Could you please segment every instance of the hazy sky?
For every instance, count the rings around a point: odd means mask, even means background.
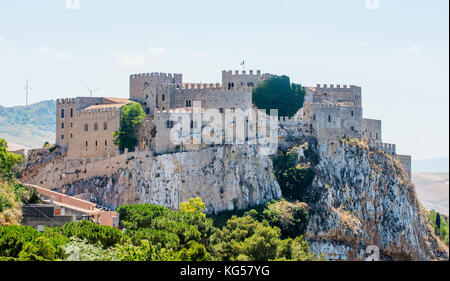
[[[150,72],[184,73],[183,81],[192,82],[221,82],[221,69],[241,69],[239,63],[244,59],[248,69],[260,69],[264,72],[289,75],[292,81],[306,85],[315,85],[319,83],[360,85],[363,89],[364,117],[382,119],[383,141],[397,144],[398,153],[412,154],[414,159],[447,156],[449,143],[449,0],[422,1],[400,0],[379,0],[379,9],[368,9],[365,0],[337,0],[225,1],[201,0],[165,1],[126,1],[80,0],[80,9],[67,9],[65,0],[13,1],[0,0],[0,104],[4,106],[24,105],[26,95],[21,91],[28,76],[32,89],[30,102],[66,97],[84,96],[88,94],[84,87],[101,88],[96,95],[128,97],[128,78],[131,73]]]

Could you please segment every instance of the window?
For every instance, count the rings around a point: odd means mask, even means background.
[[[70,111],[70,117],[73,117],[73,108],[71,108]]]
[[[167,128],[173,128],[174,122],[169,120],[168,119],[166,126],[167,124]]]
[[[376,138],[378,141],[378,133],[376,133]]]
[[[314,113],[313,117],[313,121],[317,120],[316,119],[316,115]]]
[[[103,125],[105,126],[103,126],[105,131],[106,129],[107,131],[107,122],[103,122],[105,123]]]
[[[352,118],[354,115],[354,111],[352,109],[351,114]]]
[[[162,101],[165,101],[165,96],[166,95],[162,94]]]
[[[146,108],[146,114],[150,114],[149,108]]]
[[[249,87],[253,87],[254,85],[254,83],[252,82],[248,82],[247,85]]]
[[[97,148],[98,144],[97,139],[95,142],[95,145]]]
[[[354,131],[354,127],[352,125],[350,129],[352,130],[350,131]]]
[[[88,124],[85,124],[84,126],[85,128],[86,133],[88,130]]]
[[[105,148],[107,145],[107,140],[105,140]]]
[[[370,138],[372,138],[372,132],[369,133]]]
[[[186,100],[186,107],[191,107],[192,105],[191,100]]]
[[[61,118],[64,118],[64,109],[61,109]]]
[[[73,136],[71,132],[70,137],[71,139]]]
[[[64,139],[64,135],[61,135],[61,139]]]
[[[331,115],[328,115],[328,122],[331,122]]]
[[[61,128],[64,129],[64,122],[61,123]]]
[[[221,114],[224,113],[224,108],[219,108],[219,111]]]
[[[98,123],[94,123],[94,130],[97,131],[98,129]]]
[[[88,147],[88,141],[86,141],[85,144],[86,147]]]
[[[194,122],[192,119],[190,122],[190,127],[191,129],[194,128]]]
[[[71,121],[70,125],[71,129],[73,127],[73,123]]]

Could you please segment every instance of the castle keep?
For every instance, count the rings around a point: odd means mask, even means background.
[[[200,108],[202,114],[207,114],[208,109],[217,109],[219,113],[252,110],[252,89],[273,75],[251,71],[222,71],[222,83],[184,83],[182,74],[148,73],[131,75],[129,82],[130,90],[128,99],[92,97],[82,97],[57,100],[57,122],[56,145],[66,149],[68,159],[80,159],[112,157],[120,153],[114,144],[112,133],[119,129],[121,107],[134,101],[140,103],[147,116],[138,132],[139,145],[135,149],[141,151],[150,150],[157,154],[161,154],[178,150],[189,150],[198,149],[203,146],[195,143],[194,138],[206,139],[208,134],[203,131],[212,123],[192,118],[189,124],[180,124],[174,129],[177,124],[173,119],[174,114],[181,113],[193,114],[196,107]],[[319,84],[315,87],[306,87],[305,104],[293,118],[280,117],[279,127],[298,131],[302,128],[310,128],[301,132],[316,137],[319,142],[333,142],[342,136],[366,139],[371,147],[380,149],[398,159],[410,177],[411,171],[411,157],[406,155],[397,155],[395,144],[382,143],[381,120],[363,118],[361,102],[361,88],[357,86]],[[245,121],[238,118],[230,120],[222,119],[223,131],[237,131],[235,127],[242,126],[246,133],[254,124],[246,117]],[[172,142],[170,136],[174,132],[189,140],[181,146]],[[237,139],[244,142],[251,140],[247,134],[234,133]]]

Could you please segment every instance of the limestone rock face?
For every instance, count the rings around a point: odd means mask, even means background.
[[[224,210],[231,210],[235,208],[245,208],[266,202],[281,197],[281,190],[273,175],[271,159],[260,154],[257,146],[245,145],[232,146],[226,145],[206,148],[199,151],[165,154],[153,157],[145,157],[129,159],[127,167],[120,168],[110,177],[96,177],[84,179],[73,183],[64,185],[62,191],[70,195],[89,193],[93,195],[101,205],[112,208],[116,208],[123,204],[139,204],[148,203],[161,205],[176,209],[180,203],[194,197],[201,197],[207,208],[207,212],[214,213]]]
[[[321,189],[321,195],[319,201],[311,205],[310,218],[306,237],[313,251],[324,253],[326,259],[360,260],[365,259],[367,247],[373,245],[378,246],[381,260],[429,260],[448,259],[448,248],[440,242],[427,223],[426,215],[415,194],[414,186],[410,181],[397,161],[393,160],[391,156],[379,151],[370,150],[362,144],[340,141],[340,143],[330,144],[326,142],[318,146],[318,151],[321,157],[321,161],[316,167],[317,173],[313,183],[315,187]]]

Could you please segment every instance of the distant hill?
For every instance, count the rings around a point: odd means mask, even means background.
[[[45,142],[48,141],[53,144],[55,140],[56,104],[54,100],[47,100],[27,106],[18,106],[6,108],[7,107],[0,106],[0,138],[4,138],[9,142],[28,147],[42,147]]]
[[[442,158],[425,159],[413,160],[412,163],[412,170],[415,171],[419,172],[436,173],[448,173],[449,171],[449,157],[440,157]]]
[[[429,210],[433,209],[441,213],[448,215],[449,213],[449,173],[430,173],[416,172],[412,171],[412,180],[414,183],[416,188],[416,192],[419,199],[424,207]]]

